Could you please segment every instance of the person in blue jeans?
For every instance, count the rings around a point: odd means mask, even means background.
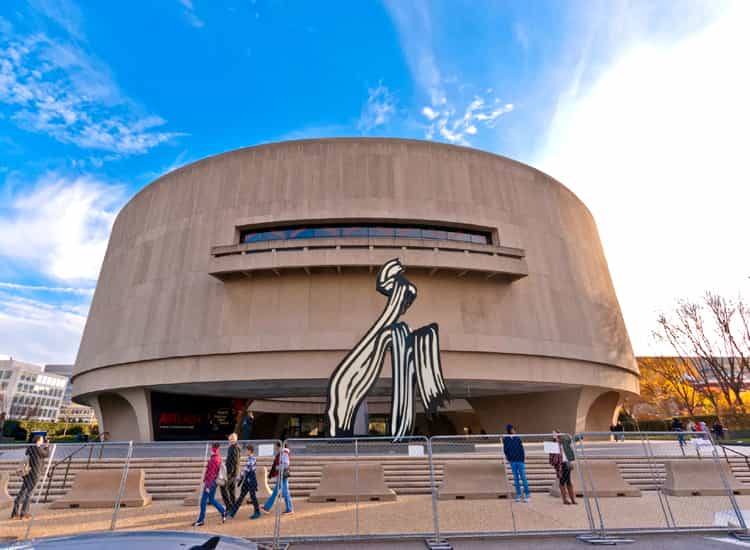
[[[199,527],[204,525],[207,504],[210,502],[219,512],[221,516],[221,523],[224,523],[226,518],[226,512],[222,505],[216,500],[215,495],[217,486],[217,482],[221,469],[221,457],[219,453],[220,443],[212,443],[211,455],[207,463],[204,478],[203,489],[201,495],[199,518],[193,523],[193,527]]]
[[[514,481],[517,502],[528,502],[530,495],[525,469],[525,452],[521,438],[517,436],[513,425],[509,423],[506,427],[507,435],[503,437],[503,449],[506,460],[510,463]],[[521,483],[523,486],[523,494],[521,488]]]
[[[288,486],[290,459],[290,453],[285,442],[282,448],[278,442],[276,445],[277,451],[269,478],[276,478],[277,480],[271,495],[267,501],[262,507],[262,511],[268,515],[273,507],[280,488],[284,498],[286,508],[283,514],[293,514],[292,502]]]

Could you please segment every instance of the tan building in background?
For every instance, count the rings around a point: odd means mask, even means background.
[[[249,404],[256,414],[253,436],[314,435],[322,429],[326,382],[337,364],[382,310],[386,300],[374,290],[376,269],[390,258],[399,257],[420,293],[404,318],[411,326],[439,323],[443,368],[452,402],[433,422],[418,415],[420,433],[499,431],[510,421],[521,432],[547,432],[556,427],[563,430],[608,429],[623,394],[638,391],[638,373],[593,217],[579,199],[559,182],[527,165],[485,152],[435,143],[393,139],[327,139],[278,143],[243,149],[204,159],[163,176],[143,189],[122,209],[114,225],[74,370],[74,397],[95,407],[101,428],[116,438],[141,440],[210,437],[233,430],[237,412]],[[390,378],[388,362],[368,403],[371,431],[383,431],[388,422]]]

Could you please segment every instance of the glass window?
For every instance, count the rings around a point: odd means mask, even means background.
[[[295,229],[289,230],[289,239],[309,239],[314,237],[314,232],[312,228],[303,228],[299,229]]]
[[[368,237],[368,227],[348,227],[346,228],[342,228],[342,237]]]
[[[418,228],[396,228],[396,236],[399,237],[404,238],[421,239],[422,230]]]
[[[370,227],[369,230],[369,237],[395,237],[395,229],[386,227]]]
[[[427,229],[422,230],[423,239],[427,239],[446,240],[446,232],[441,230]]]
[[[314,228],[314,238],[335,238],[339,236],[340,232],[339,228]]]

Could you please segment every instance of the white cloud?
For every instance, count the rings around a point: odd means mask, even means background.
[[[377,127],[387,124],[396,111],[396,101],[393,95],[386,86],[381,83],[375,88],[368,89],[368,98],[362,110],[357,126],[361,132],[366,133]]]
[[[85,323],[88,308],[87,304],[49,304],[0,292],[0,348],[5,353],[18,359],[39,364],[52,363],[69,363],[74,361]]]
[[[476,95],[463,110],[459,110],[450,106],[452,102],[440,109],[434,109],[428,106],[423,107],[421,112],[428,122],[425,132],[425,138],[430,139],[441,137],[448,142],[465,145],[469,145],[468,137],[478,134],[480,126],[486,128],[494,128],[500,116],[513,110],[513,104],[501,104],[500,98],[493,98],[489,101],[482,97]],[[488,95],[492,96],[492,91],[487,89]]]
[[[183,12],[187,20],[190,25],[196,28],[201,28],[205,26],[205,22],[198,16],[195,10],[192,0],[177,0],[185,9]]]
[[[116,211],[124,200],[123,190],[119,187],[105,184],[89,177],[65,178],[51,173],[39,179],[33,187],[12,198],[8,208],[0,210],[0,258],[30,266],[58,280],[93,280],[97,278]]]
[[[4,288],[12,290],[30,291],[39,292],[65,293],[87,295],[92,295],[95,289],[91,288],[65,287],[54,287],[39,285],[33,285],[4,282],[0,281],[0,288]]]
[[[53,40],[42,33],[28,36],[14,37],[7,40],[0,39],[0,102],[10,106],[11,120],[26,130],[46,134],[63,143],[71,143],[82,148],[106,151],[120,155],[140,154],[181,134],[156,130],[166,122],[158,116],[142,114],[137,106],[121,93],[107,66],[74,45]]]
[[[670,308],[677,298],[697,298],[705,289],[715,289],[730,295],[749,290],[750,258],[747,254],[747,209],[750,202],[750,178],[747,171],[747,129],[750,125],[750,73],[745,69],[750,42],[745,23],[750,19],[750,4],[742,2],[727,6],[725,12],[691,34],[675,40],[642,40],[618,58],[588,89],[564,96],[548,132],[547,144],[533,164],[564,182],[586,203],[595,215],[619,299],[636,353],[648,353],[657,310]]]
[[[73,2],[69,0],[32,0],[30,2],[35,9],[53,21],[73,37],[77,39],[84,39],[84,34],[82,30],[83,22],[83,16],[78,6]]]

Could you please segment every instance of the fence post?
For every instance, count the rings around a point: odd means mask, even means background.
[[[738,520],[741,529],[746,536],[748,533],[748,527],[746,523],[741,509],[738,504],[729,480],[725,473],[716,450],[716,446],[709,432],[704,435],[711,443],[714,462],[719,471],[720,476],[728,494],[732,508]],[[731,471],[731,463],[727,462],[727,468]]]
[[[355,536],[359,537],[359,464],[358,443],[358,439],[356,438],[354,439],[355,461]]]
[[[574,434],[573,437],[578,451],[576,454],[578,458],[579,465],[578,470],[579,478],[581,485],[585,508],[591,532],[595,534],[598,531],[602,536],[606,536],[601,512],[599,508],[598,499],[594,496],[600,523],[600,528],[597,530],[596,523],[590,501],[591,496],[589,487],[594,490],[593,480],[589,479],[590,486],[587,485],[583,470],[587,470],[586,463],[586,458],[583,441],[585,434]]]
[[[434,526],[434,539],[437,544],[442,541],[440,533],[439,516],[437,501],[437,491],[434,467],[432,443],[432,438],[427,439],[428,457],[428,463],[431,488],[432,506]]]
[[[283,476],[284,475],[281,464],[281,457],[284,451],[285,442],[280,440],[279,441],[279,459],[278,474],[276,480],[277,487],[276,498],[274,502],[275,514],[274,532],[272,545],[274,550],[279,549],[279,544],[281,521],[281,507],[280,502],[283,498],[282,490]],[[287,479],[287,484],[290,484],[290,478]],[[291,495],[291,488],[288,489]]]
[[[668,498],[663,494],[661,484],[657,476],[656,469],[653,463],[652,459],[655,455],[647,432],[641,434],[641,437],[652,478],[654,479],[656,487],[657,496],[664,515],[667,528],[669,528],[670,520],[671,518],[672,527],[676,528],[677,526]],[[680,443],[680,448],[682,452],[683,456],[685,456],[684,445]]]
[[[121,499],[125,486],[129,470],[129,465],[133,450],[133,441],[131,440],[128,447],[128,451],[124,467],[119,490],[117,495],[112,517],[110,528],[110,530],[114,530],[116,525],[117,516],[119,511]]]
[[[37,487],[35,503],[34,504],[34,508],[36,508],[38,504],[41,493],[41,489],[44,485],[45,481],[47,478],[49,472],[50,466],[54,457],[57,445],[53,444],[51,453],[48,458],[46,467],[44,475],[41,482]],[[34,521],[34,514],[32,513],[24,538],[26,541],[29,537],[30,533],[33,521]]]

